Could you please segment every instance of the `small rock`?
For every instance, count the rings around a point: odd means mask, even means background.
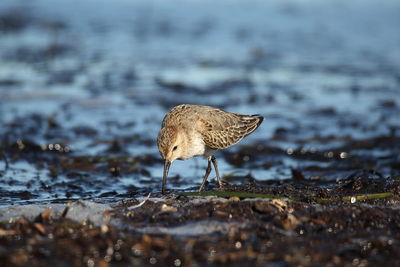
[[[229,201],[232,202],[239,202],[240,200],[240,198],[236,196],[233,196],[229,198]]]
[[[161,207],[161,211],[164,212],[177,212],[177,208],[172,206],[166,205],[168,204],[163,204]]]

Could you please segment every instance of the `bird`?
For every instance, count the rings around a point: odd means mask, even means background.
[[[157,139],[157,143],[160,154],[164,161],[163,179],[161,192],[165,195],[165,190],[169,169],[172,162],[176,160],[185,160],[197,156],[203,156],[207,159],[208,163],[199,192],[203,191],[209,175],[212,169],[211,164],[213,164],[219,186],[223,186],[219,173],[216,159],[213,153],[218,150],[230,147],[237,143],[242,139],[256,130],[265,118],[257,114],[255,115],[246,115],[225,111],[221,109],[209,106],[201,105],[181,104],[171,109],[164,117]]]

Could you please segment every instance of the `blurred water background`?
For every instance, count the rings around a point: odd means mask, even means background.
[[[232,112],[263,115],[266,119],[260,128],[238,146],[216,155],[219,160],[220,171],[225,176],[247,176],[259,181],[292,178],[292,169],[300,169],[307,178],[331,180],[343,178],[356,170],[373,170],[381,176],[399,175],[399,146],[392,141],[397,140],[400,118],[400,2],[392,0],[374,1],[308,0],[290,1],[224,0],[220,1],[146,0],[83,0],[1,0],[0,7],[0,138],[3,156],[0,165],[0,204],[12,204],[56,199],[125,196],[139,192],[158,191],[161,183],[162,166],[155,141],[164,114],[174,105],[185,103],[212,105]],[[207,161],[200,158],[172,164],[170,188],[189,188],[200,184]],[[254,151],[247,151],[249,145]]]

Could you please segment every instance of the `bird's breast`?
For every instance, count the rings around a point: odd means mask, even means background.
[[[200,134],[196,132],[195,132],[191,134],[186,147],[185,152],[181,156],[182,159],[187,159],[195,156],[204,155],[206,151],[206,146]]]

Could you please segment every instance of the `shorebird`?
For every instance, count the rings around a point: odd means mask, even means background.
[[[259,115],[245,115],[229,112],[209,106],[183,104],[175,107],[165,115],[157,140],[158,148],[161,155],[164,160],[164,167],[162,189],[162,193],[164,193],[170,164],[175,160],[185,160],[197,156],[204,156],[208,161],[208,165],[201,185],[199,191],[204,189],[207,179],[211,171],[211,163],[213,164],[219,186],[223,186],[219,173],[216,159],[212,154],[217,150],[227,148],[237,143],[242,139],[256,130],[263,120],[263,117]]]

